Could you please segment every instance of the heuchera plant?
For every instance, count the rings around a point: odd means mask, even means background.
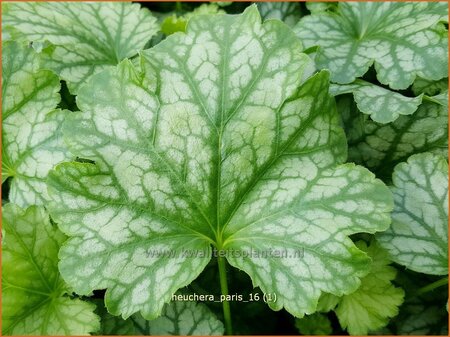
[[[325,334],[446,334],[448,266],[448,126],[447,3],[257,3],[173,4],[109,2],[10,2],[2,5],[2,169],[3,205],[2,284],[2,334],[7,335],[120,335]]]

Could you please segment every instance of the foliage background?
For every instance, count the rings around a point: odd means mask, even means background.
[[[391,320],[387,327],[380,331],[374,331],[373,334],[399,334],[420,333],[438,335],[447,333],[448,315],[442,309],[446,304],[448,296],[447,287],[441,287],[432,291],[424,291],[428,285],[438,281],[441,277],[417,273],[408,270],[402,266],[394,264],[398,272],[394,284],[404,288],[406,295],[404,303],[400,308],[400,314]],[[298,327],[302,325],[298,320],[284,310],[274,312],[263,302],[247,303],[231,302],[231,310],[233,314],[235,333],[240,334],[294,335],[299,333]],[[199,293],[220,295],[219,282],[216,261],[211,261],[201,276],[188,287],[188,291]],[[181,16],[194,10],[204,3],[166,2],[162,3],[140,2],[141,6],[148,8],[157,16],[161,18],[174,14]],[[246,294],[258,292],[253,288],[251,280],[247,274],[234,268],[229,268],[229,276],[230,294]],[[59,107],[75,111],[76,107],[75,97],[68,92],[66,84],[62,81],[63,85],[61,91],[63,97]],[[331,322],[331,331],[325,331],[336,335],[344,335],[348,332],[341,327],[334,311],[325,314]],[[232,14],[240,13],[252,2],[235,2],[227,6],[222,7],[219,9]],[[385,88],[388,87],[378,82],[375,70],[372,66],[362,79]],[[207,303],[219,318],[222,316],[222,307],[220,303]],[[392,166],[388,172],[379,172],[378,176],[389,185],[392,171]],[[416,96],[412,87],[397,91],[408,98]],[[2,186],[3,203],[6,203],[9,192],[9,184],[5,182]],[[165,37],[160,32],[148,43],[148,47],[155,45]],[[351,238],[355,241],[361,240],[370,241],[370,236],[358,234]],[[95,291],[91,297],[94,300],[103,298],[105,291]],[[299,6],[301,13],[309,13],[306,3],[302,2]],[[343,96],[340,100],[348,99],[354,104],[350,94]],[[316,331],[305,330],[310,334],[314,334]],[[418,325],[416,330],[414,324]]]

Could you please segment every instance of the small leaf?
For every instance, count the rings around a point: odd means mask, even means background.
[[[65,138],[75,156],[95,161],[95,163],[63,163],[51,172],[48,183],[53,200],[48,207],[62,231],[71,237],[60,251],[60,272],[79,294],[87,294],[96,289],[106,289],[106,306],[111,313],[126,318],[139,310],[146,319],[156,318],[173,293],[195,280],[211,258],[211,245],[226,252],[271,251],[287,251],[295,256],[226,256],[230,264],[245,271],[264,292],[277,295],[277,300],[269,305],[276,310],[284,308],[296,316],[314,312],[321,291],[341,295],[356,290],[362,277],[369,271],[368,257],[354,246],[348,235],[359,232],[372,233],[387,229],[392,202],[389,190],[366,169],[344,162],[346,155],[345,137],[332,99],[328,94],[328,73],[323,71],[302,82],[302,74],[311,61],[301,50],[300,43],[289,27],[277,20],[268,20],[263,24],[255,5],[250,7],[241,15],[213,15],[192,17],[185,33],[173,34],[154,47],[142,53],[141,73],[128,61],[95,76],[80,90],[77,102],[81,112],[71,114],[64,127]],[[194,252],[195,256],[183,255],[183,251]]]
[[[304,17],[295,28],[298,36],[306,48],[318,45],[320,49],[316,60],[317,66],[321,69],[325,68],[331,70],[331,81],[343,84],[352,82],[366,73],[370,66],[374,63],[379,82],[389,86],[393,89],[406,89],[414,80],[416,76],[432,80],[438,80],[447,76],[448,71],[447,44],[448,33],[443,25],[437,26],[438,21],[447,20],[448,4],[443,2],[341,2],[336,13],[322,12]]]
[[[443,275],[448,274],[448,165],[445,158],[428,153],[411,156],[406,163],[402,163],[396,166],[393,176],[393,188],[395,207],[392,215],[393,221],[391,227],[385,232],[377,236],[378,241],[390,254],[394,261],[417,272],[436,275]]]
[[[172,14],[172,15],[165,17],[161,25],[161,31],[166,35],[170,35],[177,32],[185,32],[187,23],[187,20],[182,16],[180,17],[175,14]]]
[[[13,27],[18,30],[30,41],[50,41],[55,46],[46,65],[59,74],[62,79],[66,80],[70,91],[75,94],[83,83],[92,75],[117,64],[125,58],[135,56],[158,30],[156,20],[147,9],[140,9],[140,5],[123,2],[12,2],[6,4],[3,9],[2,20],[5,27]]]
[[[348,295],[341,297],[335,311],[340,323],[343,328],[347,329],[351,335],[367,335],[368,331],[373,331],[384,327],[389,321],[389,319],[397,315],[399,306],[403,303],[404,295],[404,291],[400,288],[395,287],[391,282],[396,276],[396,269],[388,265],[391,263],[386,252],[373,240],[368,248],[365,243],[361,241],[356,244],[362,250],[367,251],[368,255],[372,258],[371,270],[369,274],[361,280],[361,285],[356,291]]]
[[[58,77],[49,71],[39,69],[39,55],[35,53],[33,49],[15,42],[7,42],[3,45],[2,54],[2,149],[2,182],[11,177],[11,183],[9,201],[23,207],[35,204],[41,205],[48,201],[47,188],[45,182],[48,171],[55,165],[60,162],[71,158],[63,142],[60,130],[66,111],[55,110],[60,98],[58,93],[60,86]]]
[[[282,21],[291,27],[295,26],[298,22],[301,16],[300,4],[296,2],[258,2],[257,4],[262,18],[265,20],[270,19],[277,19]]]
[[[369,115],[373,121],[380,123],[388,123],[394,121],[401,115],[410,115],[415,112],[422,101],[422,95],[415,97],[406,97],[397,92],[391,91],[365,81],[357,79],[354,83],[344,85],[332,84],[330,87],[330,93],[335,96],[347,93],[352,93],[359,110],[364,113]]]
[[[400,162],[404,161],[411,155],[415,153],[430,152],[438,154],[447,155],[448,143],[448,121],[447,92],[440,95],[432,97],[433,102],[428,100],[423,102],[415,113],[409,116],[401,116],[395,121],[389,124],[382,124],[371,121],[356,108],[351,98],[342,96],[338,100],[338,109],[343,117],[349,146],[349,161],[364,165],[373,171],[380,177],[390,180],[394,166]],[[438,104],[438,102],[445,103],[445,105]]]
[[[192,17],[200,15],[217,14],[222,14],[227,13],[223,10],[219,8],[221,7],[216,3],[210,3],[208,4],[203,4],[196,8],[192,11],[180,16],[178,16],[175,14],[169,16],[165,18],[161,25],[161,29],[164,34],[168,35],[172,34],[176,32],[185,32],[187,25],[189,21]]]
[[[3,220],[2,224],[5,231],[5,239],[2,245],[2,335],[86,335],[99,329],[99,319],[93,312],[94,306],[78,299],[73,299],[67,296],[68,288],[58,273],[58,250],[66,237],[57,228],[51,225],[49,217],[44,208],[33,206],[25,210],[11,204],[3,206]]]
[[[106,336],[107,335],[111,335],[132,336],[137,334],[135,327],[132,320],[130,319],[125,320],[120,317],[109,314],[106,307],[105,308],[103,299],[96,299],[93,301],[97,307],[95,312],[99,315],[100,319],[101,327],[98,335]]]
[[[296,319],[295,325],[299,332],[303,335],[316,335],[323,336],[329,335],[333,332],[332,328],[331,323],[327,316],[323,314],[319,313],[314,313],[314,314],[306,316],[300,319]]]

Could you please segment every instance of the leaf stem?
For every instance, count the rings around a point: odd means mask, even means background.
[[[426,101],[434,103],[440,105],[444,105],[438,100],[437,100],[434,98],[427,95],[423,95],[422,98],[423,101]]]
[[[419,295],[429,292],[437,288],[448,284],[448,277],[445,277],[428,285],[421,288],[417,290],[416,294]]]
[[[226,262],[224,257],[218,256],[218,264],[220,281],[221,289],[221,294],[226,296],[229,294],[228,291],[228,287],[226,273]],[[232,326],[230,306],[229,302],[227,300],[223,300],[222,302],[226,334],[228,335],[233,335]]]

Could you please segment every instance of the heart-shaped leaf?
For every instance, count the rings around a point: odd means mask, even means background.
[[[128,317],[139,310],[146,319],[156,318],[173,293],[196,278],[211,258],[211,244],[225,255],[230,264],[247,272],[255,284],[268,294],[276,294],[277,301],[269,304],[275,311],[284,308],[296,316],[314,312],[322,290],[339,295],[356,290],[360,278],[369,272],[368,257],[353,244],[348,235],[359,232],[374,232],[387,229],[392,202],[388,189],[367,170],[352,164],[340,165],[346,158],[345,137],[332,99],[328,94],[328,75],[326,71],[315,75],[302,84],[302,72],[311,62],[301,51],[300,42],[290,29],[280,21],[270,20],[262,24],[256,7],[252,6],[239,16],[226,15],[193,17],[185,33],[174,34],[143,54],[139,71],[128,61],[121,63],[117,69],[102,72],[80,89],[77,103],[82,112],[71,115],[64,125],[67,142],[75,155],[96,162],[60,164],[51,174],[48,182],[53,201],[50,205],[51,213],[63,231],[71,237],[60,252],[60,272],[79,294],[87,294],[94,289],[106,288],[106,305],[111,313]]]

